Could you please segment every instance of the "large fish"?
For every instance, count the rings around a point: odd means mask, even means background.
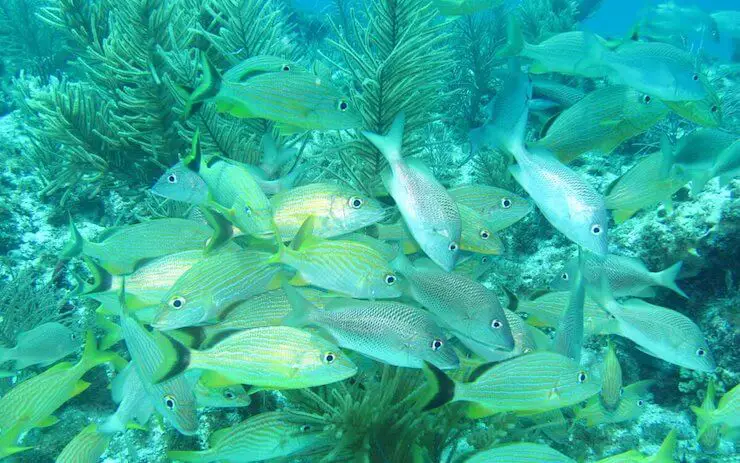
[[[436,324],[431,314],[424,310],[397,302],[375,301],[359,301],[351,299],[334,299],[323,309],[317,309],[292,288],[286,286],[285,291],[294,310],[284,321],[286,325],[299,327],[306,326],[317,326],[330,335],[340,347],[352,350],[384,363],[403,367],[422,368],[425,360],[442,369],[453,369],[459,367],[459,361],[455,352],[441,328]]]
[[[543,147],[552,152],[563,162],[568,163],[585,152],[594,151],[609,154],[624,141],[649,129],[669,113],[668,107],[653,97],[626,86],[617,85],[602,88],[590,93],[578,102],[553,118],[546,126],[543,138],[529,145]]]
[[[532,205],[530,201],[505,189],[484,185],[466,185],[450,189],[449,193],[458,205],[466,206],[481,214],[482,218],[489,224],[492,232],[496,232],[512,225],[517,222],[532,210]]]
[[[458,274],[445,272],[444,270],[430,266],[418,267],[413,264],[402,254],[392,263],[403,276],[408,283],[412,297],[436,316],[442,324],[459,338],[464,344],[468,338],[479,344],[508,351],[514,348],[514,340],[505,313],[496,295],[482,284]]]
[[[574,460],[559,452],[543,444],[524,442],[511,443],[495,447],[491,449],[482,451],[465,460],[465,463],[491,463],[495,462],[508,463],[576,463]]]
[[[580,246],[600,256],[606,256],[608,249],[608,220],[603,197],[587,182],[575,172],[546,152],[537,152],[531,153],[521,147],[513,152],[518,164],[510,166],[509,170],[517,181],[531,196],[547,220],[564,235]]]
[[[15,362],[14,369],[20,370],[33,365],[47,366],[69,355],[80,347],[79,334],[59,322],[46,322],[16,336],[16,345],[11,348],[0,347],[0,364],[11,361]]]
[[[362,132],[377,148],[384,156],[389,165],[389,169],[384,170],[382,176],[385,187],[393,198],[409,230],[424,252],[436,263],[447,271],[452,271],[459,252],[462,225],[457,205],[443,186],[438,182],[427,168],[416,160],[405,160],[402,156],[402,143],[404,128],[404,117],[400,113],[395,119],[388,133],[384,136],[368,132]]]
[[[112,436],[100,432],[97,425],[93,423],[84,428],[68,443],[57,457],[54,463],[97,463],[110,444]]]

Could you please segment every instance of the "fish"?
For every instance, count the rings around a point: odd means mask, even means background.
[[[618,359],[614,342],[609,340],[606,354],[605,354],[602,366],[602,387],[599,398],[603,408],[609,412],[614,412],[619,405],[623,392],[623,378],[621,366]]]
[[[585,97],[586,93],[581,89],[569,86],[553,80],[539,78],[537,79],[532,79],[533,91],[532,98],[552,102],[556,107],[563,108],[567,108],[572,106]]]
[[[279,147],[275,138],[271,133],[265,133],[261,140],[262,152],[263,154],[258,167],[268,178],[272,178],[276,177],[285,165],[296,157],[296,150],[288,147],[284,145]]]
[[[382,154],[390,166],[382,172],[383,184],[395,201],[399,211],[413,237],[420,246],[426,255],[446,271],[452,270],[458,257],[462,230],[462,224],[457,205],[446,190],[426,167],[417,160],[403,159],[402,154],[402,142],[404,130],[404,117],[402,113],[397,115],[388,133],[384,136],[366,131],[361,132]]]
[[[721,153],[734,143],[739,140],[738,136],[721,130],[709,128],[699,128],[679,139],[674,149],[669,153],[672,169],[670,173],[692,182],[692,194],[696,195],[702,190],[707,181],[711,179],[712,170]]]
[[[685,37],[688,32],[695,32],[706,34],[706,38],[710,39],[715,42],[720,42],[720,31],[716,22],[709,14],[696,6],[684,6],[670,2],[656,5],[650,8],[638,24],[639,37],[656,36],[660,37],[671,36]]]
[[[691,406],[692,411],[697,415],[697,419],[701,419],[703,423],[700,433],[706,431],[710,426],[717,425],[732,429],[740,427],[740,385],[735,385],[732,389],[725,393],[720,399],[717,405],[716,409],[710,411],[696,406]]]
[[[197,381],[194,391],[197,403],[199,407],[225,408],[240,407],[245,407],[251,405],[251,398],[249,394],[248,388],[242,385],[230,385],[218,387],[212,387],[206,384],[202,381]]]
[[[151,189],[152,193],[158,196],[173,200],[195,205],[206,205],[209,201],[210,196],[208,186],[203,178],[183,161],[179,161],[168,169],[160,176]]]
[[[152,375],[155,385],[181,377],[184,372],[196,369],[216,373],[224,378],[225,383],[216,382],[209,385],[247,384],[268,389],[297,389],[328,384],[351,377],[357,372],[357,366],[335,345],[322,337],[292,327],[282,326],[272,326],[245,330],[231,334],[205,350],[193,350],[169,338],[171,347],[156,373]]]
[[[168,330],[205,324],[216,320],[220,312],[233,304],[274,288],[281,270],[280,266],[270,263],[268,253],[247,249],[238,251],[217,253],[198,262],[180,276],[159,302],[159,310],[152,324],[155,329]]]
[[[707,426],[703,419],[697,417],[697,440],[704,451],[714,451],[718,447],[721,436],[720,433],[720,426],[710,424]],[[716,394],[714,381],[711,377],[708,382],[706,394],[701,406],[702,410],[711,415],[716,410],[715,399]]]
[[[518,300],[516,304],[516,310],[525,320],[529,324],[536,327],[557,327],[570,297],[570,291],[547,291],[530,300]],[[587,294],[584,303],[584,336],[602,335],[614,333],[616,329],[616,318],[605,310]]]
[[[411,296],[438,318],[440,324],[447,328],[464,343],[469,339],[479,344],[508,351],[514,348],[514,340],[505,313],[496,295],[483,285],[471,279],[433,267],[418,267],[413,264],[403,255],[399,255],[392,264],[403,276],[408,285]]]
[[[663,101],[668,107],[680,116],[699,125],[706,127],[716,128],[722,126],[723,114],[721,102],[716,92],[712,87],[704,75],[700,75],[700,80],[706,91],[707,97],[699,100],[685,101]]]
[[[407,368],[422,368],[425,360],[442,369],[455,369],[459,367],[459,360],[443,331],[436,323],[429,312],[409,305],[390,301],[360,301],[352,299],[334,299],[322,309],[318,309],[291,287],[285,285],[284,290],[294,310],[282,321],[285,325],[297,327],[314,326],[325,332],[342,348],[351,350],[383,363]]]
[[[695,65],[695,61],[690,54],[668,43],[628,41],[621,44],[613,51],[608,49],[601,43],[592,37],[588,42],[586,60],[608,68],[608,78],[613,84],[627,85],[656,99],[664,101],[693,101],[707,98],[707,91],[701,80],[701,73]]]
[[[514,348],[508,351],[500,349],[496,349],[468,338],[460,338],[464,345],[470,349],[475,354],[488,362],[498,362],[539,350],[546,350],[550,348],[550,341],[549,337],[537,329],[526,324],[518,314],[504,307],[504,312],[514,340]]]
[[[553,342],[553,351],[580,363],[584,332],[584,307],[586,290],[585,273],[585,257],[580,250],[575,270],[572,274],[573,277],[571,282],[570,295],[568,303],[558,324]]]
[[[740,175],[740,139],[738,139],[720,153],[717,158],[708,175],[711,178],[720,177],[720,185],[723,186],[727,184],[731,179]]]
[[[602,87],[590,93],[573,105],[552,118],[543,129],[541,138],[527,146],[543,148],[554,153],[561,162],[568,163],[584,153],[591,151],[609,154],[624,141],[648,130],[667,115],[670,110],[666,105],[652,96],[622,85]]]
[[[48,366],[76,351],[80,347],[79,334],[59,322],[48,322],[39,325],[27,331],[19,333],[16,337],[16,345],[11,348],[0,348],[0,364],[13,361],[15,370],[21,370],[33,365]]]
[[[655,384],[655,380],[644,380],[629,385],[624,388],[623,394],[617,406],[614,410],[609,410],[605,408],[599,398],[593,398],[589,400],[585,407],[575,409],[576,420],[583,420],[588,427],[596,426],[601,424],[622,422],[636,419],[645,412],[647,401],[646,397],[648,393],[648,389]]]
[[[503,4],[503,0],[432,0],[433,7],[437,9],[439,14],[447,16],[457,16],[468,15],[485,10],[497,7]]]
[[[616,319],[616,334],[629,339],[636,343],[639,349],[649,355],[689,369],[705,372],[711,372],[715,370],[716,364],[707,342],[699,328],[688,317],[674,310],[650,304],[638,299],[630,299],[621,303],[617,303],[606,294],[600,302]]]
[[[736,39],[740,38],[740,11],[736,10],[725,10],[723,11],[718,11],[710,13],[711,17],[716,23],[721,35],[725,35]]]
[[[576,244],[600,256],[606,256],[608,249],[608,219],[603,197],[587,182],[578,174],[546,152],[538,151],[531,153],[520,147],[513,152],[518,164],[509,167],[509,171],[515,179],[530,195],[546,219],[559,231]]]
[[[350,98],[346,96],[327,79],[308,72],[270,72],[256,73],[238,81],[229,81],[224,79],[202,53],[202,81],[188,100],[183,116],[188,117],[203,101],[213,102],[219,112],[227,113],[239,118],[258,118],[274,121],[279,131],[284,134],[307,130],[337,130],[357,128],[362,125],[362,118],[358,108]]]
[[[609,254],[602,260],[592,255],[586,255],[584,261],[584,278],[591,292],[600,289],[602,273],[606,278],[610,289],[615,297],[632,296],[650,297],[655,295],[650,288],[654,286],[664,287],[673,291],[683,297],[688,298],[685,292],[678,287],[676,280],[681,271],[682,265],[681,261],[659,272],[651,272],[639,258]],[[559,291],[567,289],[577,271],[578,265],[577,258],[573,257],[551,282],[551,288]]]
[[[469,134],[472,152],[476,152],[482,147],[488,147],[496,149],[501,149],[507,152],[512,150],[512,143],[517,144],[524,136],[527,124],[529,112],[529,105],[532,98],[532,83],[528,75],[521,71],[518,60],[511,58],[508,65],[509,74],[504,81],[502,89],[498,92],[486,109],[486,121],[482,127],[472,129]]]
[[[85,374],[97,366],[114,360],[117,356],[110,352],[98,350],[94,334],[89,330],[85,336],[85,346],[81,359],[75,364],[64,362],[58,363],[43,372],[16,385],[0,398],[0,409],[4,411],[0,416],[0,455],[7,456],[27,450],[31,447],[17,447],[16,442],[22,434],[33,428],[50,426],[59,421],[52,414],[70,399],[85,391],[91,384],[81,379]]]
[[[575,463],[576,461],[557,451],[546,445],[536,443],[522,442],[518,442],[498,446],[491,449],[478,452],[471,457],[465,460],[466,463],[489,463],[493,462],[510,463]]]
[[[424,411],[437,408],[449,402],[466,401],[475,403],[486,410],[470,411],[471,418],[503,412],[530,411],[547,411],[576,404],[593,396],[598,393],[601,384],[574,361],[554,352],[535,352],[514,358],[498,364],[484,364],[472,373],[468,382],[460,383],[449,378],[445,373],[428,363],[424,371],[429,382],[431,399],[424,406]]]
[[[483,275],[492,268],[494,262],[493,258],[485,254],[480,254],[462,253],[461,256],[453,270],[454,273],[464,276],[473,280],[479,280],[482,275]]]
[[[632,450],[616,455],[611,456],[597,461],[596,463],[675,463],[673,456],[676,450],[677,442],[677,436],[678,432],[676,429],[672,429],[664,440],[657,453],[650,456],[646,456],[636,450]]]
[[[453,188],[447,191],[457,204],[471,208],[481,215],[494,233],[513,225],[529,213],[533,209],[530,201],[505,189],[484,185],[466,185]]]
[[[305,163],[297,166],[291,171],[280,178],[270,179],[266,173],[259,167],[244,163],[243,167],[251,174],[262,190],[266,195],[271,196],[283,191],[287,191],[293,188],[295,184],[304,174],[309,164]]]
[[[112,435],[107,435],[100,432],[97,425],[93,423],[82,429],[63,449],[56,459],[56,463],[97,463],[102,455],[107,449],[112,439]]]
[[[306,72],[306,68],[291,60],[287,60],[280,57],[269,55],[259,55],[250,57],[238,64],[230,68],[222,77],[224,81],[231,82],[243,82],[257,75],[272,73],[295,72]]]
[[[187,250],[204,249],[214,232],[208,225],[190,220],[174,218],[167,218],[151,220],[132,225],[109,228],[98,238],[100,242],[91,242],[83,238],[70,218],[70,240],[64,248],[61,255],[64,260],[83,255],[89,258],[112,275],[130,274],[139,266],[148,260]]]
[[[514,15],[507,15],[507,43],[496,51],[496,57],[500,58],[518,56],[532,61],[527,72],[531,74],[558,73],[562,74],[593,78],[605,77],[610,69],[597,62],[592,62],[586,59],[588,49],[591,40],[604,41],[600,37],[581,31],[571,31],[559,33],[552,36],[536,45],[527,43],[524,39],[519,21]]]
[[[195,451],[168,451],[167,456],[172,460],[187,462],[204,462],[227,461],[252,462],[269,460],[288,456],[307,451],[323,444],[328,445],[327,438],[322,434],[323,428],[321,420],[311,415],[286,411],[274,411],[257,414],[234,426],[215,431],[209,438],[209,450]]]
[[[105,419],[99,426],[99,431],[104,434],[111,435],[124,432],[133,425],[137,427],[146,425],[154,411],[154,406],[134,365],[135,361],[131,361],[115,377],[111,382],[111,394],[113,401],[118,404],[116,411]]]
[[[632,167],[610,184],[605,191],[605,202],[607,209],[613,210],[613,216],[616,223],[620,224],[632,217],[639,210],[650,207],[663,201],[667,209],[672,209],[672,195],[682,188],[687,182],[679,176],[663,172],[670,170],[671,158],[662,151],[657,151],[642,158]]]
[[[462,228],[460,242],[460,249],[464,251],[490,255],[499,255],[503,253],[504,249],[504,245],[501,239],[492,230],[491,226],[479,213],[468,207],[458,204],[457,206],[460,216],[462,224]]]
[[[301,226],[309,216],[314,216],[314,235],[323,238],[331,238],[354,232],[379,222],[387,217],[386,209],[376,200],[351,188],[342,185],[327,183],[313,183],[278,193],[270,199],[274,212],[274,220],[281,238],[285,241],[293,240]]]
[[[307,219],[288,249],[280,243],[279,251],[267,261],[271,263],[280,263],[295,269],[297,274],[290,282],[297,284],[308,284],[354,298],[393,298],[400,297],[402,292],[396,275],[387,260],[374,248],[359,242],[343,240],[325,240],[313,237],[314,218],[312,216]]]

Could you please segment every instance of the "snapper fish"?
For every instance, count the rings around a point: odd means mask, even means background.
[[[82,429],[64,448],[55,461],[55,463],[96,463],[107,449],[112,439],[111,435],[100,432],[97,425],[93,423]]]
[[[530,201],[505,189],[484,185],[466,185],[453,188],[447,191],[457,204],[470,208],[481,215],[482,219],[486,222],[494,233],[512,225],[520,220],[532,210],[532,205]]]
[[[404,115],[398,114],[386,136],[363,131],[363,135],[381,152],[389,165],[389,169],[384,170],[382,174],[383,184],[394,200],[411,234],[426,255],[446,271],[453,269],[459,253],[462,228],[461,218],[456,204],[444,187],[437,181],[427,167],[416,160],[409,160],[402,157],[401,147],[404,129]]]
[[[586,288],[584,263],[585,259],[582,251],[579,251],[578,261],[576,269],[573,275],[568,303],[558,324],[553,342],[553,351],[565,356],[580,363],[584,332],[584,308]]]
[[[455,273],[469,278],[473,280],[479,280],[481,276],[491,269],[495,260],[487,254],[477,254],[463,253],[461,258],[458,261],[453,271]]]
[[[11,361],[15,362],[14,369],[19,370],[34,365],[48,366],[76,351],[80,345],[79,334],[59,322],[48,322],[37,326],[16,336],[16,345],[11,348],[0,348],[0,364]]]
[[[242,385],[232,385],[212,387],[207,384],[203,381],[198,381],[195,386],[194,391],[197,403],[199,407],[225,408],[244,407],[251,405],[251,399],[248,388]]]
[[[539,350],[546,350],[550,349],[551,345],[549,337],[537,328],[527,325],[519,315],[512,311],[504,308],[504,312],[514,340],[514,348],[508,351],[500,349],[496,349],[468,338],[463,341],[464,345],[474,353],[488,362],[498,362]]]
[[[556,327],[568,303],[570,296],[570,291],[554,291],[537,294],[530,300],[517,300],[512,304],[516,307],[516,311],[531,325],[537,327]],[[615,331],[615,317],[604,310],[597,302],[587,295],[584,302],[584,334],[588,336],[609,334]]]

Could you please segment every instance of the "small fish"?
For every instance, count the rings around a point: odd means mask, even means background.
[[[269,262],[269,254],[251,250],[241,250],[232,252],[219,252],[196,263],[180,277],[160,300],[158,312],[152,324],[157,330],[170,330],[178,328],[201,325],[217,319],[220,312],[232,304],[249,298],[268,290],[280,271],[280,267]]]
[[[529,112],[529,106],[532,96],[532,82],[526,73],[521,72],[518,60],[511,59],[508,66],[509,74],[505,80],[502,88],[488,106],[487,111],[486,121],[482,127],[471,130],[469,136],[472,152],[477,152],[480,147],[488,147],[509,152],[513,149],[512,144],[517,144],[524,138]]]
[[[219,112],[225,112],[240,118],[259,118],[274,121],[279,130],[284,133],[292,133],[305,130],[336,130],[356,128],[362,125],[361,115],[351,100],[340,92],[329,80],[307,72],[271,72],[255,73],[239,81],[228,81],[223,79],[202,53],[203,78],[200,85],[188,100],[184,114],[186,118],[202,101],[212,101]]]
[[[314,216],[307,219],[288,249],[280,243],[279,252],[270,258],[268,262],[284,264],[296,270],[297,274],[292,283],[305,283],[355,298],[393,298],[400,297],[401,291],[397,276],[389,264],[377,250],[363,243],[344,240],[324,240],[313,237],[313,228]]]
[[[677,436],[678,432],[676,429],[672,429],[663,442],[657,453],[651,456],[646,456],[642,454],[637,450],[633,450],[599,460],[595,463],[675,463],[673,456],[675,452],[677,444]]]
[[[620,224],[630,218],[638,211],[661,202],[665,203],[667,210],[672,208],[671,196],[687,182],[678,176],[671,174],[664,174],[663,170],[669,170],[671,159],[662,151],[657,151],[641,159],[631,168],[610,184],[605,192],[605,201],[607,209],[611,209],[616,223]]]
[[[491,449],[482,451],[465,460],[465,463],[490,463],[494,462],[507,463],[576,463],[574,460],[559,452],[543,444],[523,442],[517,442],[498,446]]]
[[[208,349],[199,351],[190,349],[170,339],[173,344],[157,373],[153,375],[155,383],[159,384],[179,378],[182,372],[197,369],[217,373],[222,376],[231,384],[244,384],[273,389],[295,389],[328,384],[353,376],[357,371],[357,367],[337,346],[319,336],[292,327],[276,326],[250,329],[232,334]],[[215,383],[210,385],[228,385]]]
[[[447,271],[452,270],[458,257],[462,226],[460,215],[456,204],[444,187],[436,180],[428,169],[418,161],[403,159],[401,147],[404,129],[404,116],[400,113],[395,119],[388,133],[384,136],[367,132],[362,132],[378,150],[382,153],[389,165],[389,169],[384,170],[382,174],[383,184],[393,198],[411,234],[429,258]]]
[[[703,126],[716,128],[722,125],[723,116],[721,104],[720,100],[716,92],[709,83],[707,79],[704,75],[700,75],[700,79],[708,96],[700,100],[686,101],[665,101],[664,103],[672,110],[682,117],[690,121]]]
[[[86,332],[84,353],[78,363],[74,364],[67,362],[58,363],[45,371],[18,384],[0,398],[0,436],[0,455],[9,455],[29,449],[16,446],[16,442],[21,435],[32,428],[50,426],[58,421],[52,414],[69,400],[86,390],[91,384],[81,379],[88,371],[101,364],[112,361],[116,356],[109,352],[102,352],[97,349],[96,341],[92,332]]]
[[[107,449],[112,439],[112,436],[101,433],[98,429],[97,425],[93,423],[87,426],[78,433],[64,448],[56,459],[56,463],[97,463],[102,455]]]
[[[459,204],[457,205],[462,224],[462,228],[460,242],[460,249],[464,251],[490,255],[499,255],[503,253],[504,249],[504,245],[500,238],[492,231],[492,227],[479,213],[464,205]]]
[[[437,325],[429,312],[402,303],[381,301],[359,301],[351,299],[334,299],[322,310],[316,308],[291,287],[284,288],[293,308],[293,312],[285,318],[284,324],[297,327],[316,326],[329,334],[339,347],[355,351],[380,362],[401,367],[422,368],[425,360],[442,369],[454,369],[459,367],[458,357],[441,328]]]
[[[119,404],[115,412],[106,418],[99,428],[100,433],[111,435],[125,431],[135,423],[139,426],[145,426],[154,411],[154,406],[134,365],[135,361],[130,361],[125,368],[117,374],[111,383],[111,393],[113,401]]]
[[[412,297],[436,316],[442,325],[453,332],[464,343],[468,339],[491,348],[497,348],[509,351],[514,348],[514,340],[504,311],[496,295],[490,290],[478,282],[454,273],[449,273],[436,267],[418,267],[413,264],[403,255],[399,255],[393,263],[394,267],[403,275],[408,283]]]
[[[67,259],[83,255],[87,256],[112,275],[130,274],[147,260],[187,250],[205,249],[207,242],[213,233],[212,229],[206,224],[184,219],[166,218],[146,221],[138,224],[107,229],[99,238],[100,242],[94,243],[86,240],[81,236],[70,217],[70,241],[62,250],[62,257]]]
[[[277,194],[271,198],[271,203],[274,210],[274,220],[283,241],[291,241],[307,218],[314,215],[314,235],[318,237],[327,238],[335,237],[356,231],[380,221],[387,217],[387,213],[384,207],[376,200],[350,188],[341,185],[326,183],[315,183],[291,189]]]
[[[11,361],[15,361],[14,370],[20,370],[33,365],[48,366],[76,351],[80,345],[78,334],[63,324],[56,322],[48,322],[37,326],[30,330],[20,333],[16,337],[16,345],[12,348],[0,348],[0,364]]]
[[[609,412],[615,411],[619,404],[623,393],[623,379],[621,366],[617,356],[614,342],[609,339],[608,344],[607,352],[604,358],[602,366],[602,388],[600,394],[601,405]]]
[[[425,371],[434,395],[424,408],[426,410],[437,408],[449,402],[464,401],[473,402],[485,408],[481,413],[471,412],[471,417],[494,413],[516,411],[544,411],[556,409],[576,404],[597,394],[601,385],[575,362],[559,354],[551,352],[536,352],[514,358],[498,364],[484,364],[473,372],[468,382],[460,383],[449,378],[442,371],[427,362]]]
[[[601,304],[616,318],[617,324],[615,330],[618,335],[625,337],[636,343],[643,352],[668,362],[694,370],[706,372],[711,372],[715,370],[716,364],[702,332],[689,318],[680,313],[670,309],[650,304],[638,299],[631,299],[621,303],[617,303],[606,295],[607,300]]]
[[[513,152],[518,164],[509,167],[510,172],[521,186],[529,193],[546,219],[558,230],[575,243],[600,256],[605,256],[608,251],[608,220],[603,197],[587,182],[578,174],[546,152],[529,153],[521,147]]]
[[[700,128],[680,138],[670,155],[672,169],[671,173],[684,179],[692,182],[692,194],[696,195],[702,190],[707,181],[711,179],[712,170],[721,153],[738,140],[738,136],[721,130],[708,128]]]
[[[740,385],[736,385],[729,391],[724,394],[719,401],[716,409],[711,411],[701,408],[693,406],[691,408],[697,416],[697,419],[701,419],[703,423],[703,428],[700,432],[705,431],[709,426],[716,425],[725,426],[729,428],[736,428],[740,427]]]
[[[624,141],[649,129],[669,113],[667,106],[651,96],[625,86],[616,85],[602,88],[591,92],[578,102],[553,118],[544,126],[542,139],[528,145],[541,147],[553,152],[562,162],[567,163],[588,151],[597,151],[608,155]]]
[[[583,251],[579,251],[578,261],[575,270],[572,274],[572,279],[568,303],[557,326],[555,337],[553,341],[553,351],[580,363],[584,332],[584,307],[586,290],[585,271],[585,256],[583,256]]]
[[[522,355],[539,350],[548,350],[550,347],[550,341],[549,337],[537,329],[526,324],[520,316],[508,309],[504,308],[504,312],[514,340],[514,348],[508,351],[492,348],[468,338],[459,338],[464,344],[469,349],[478,356],[489,362],[498,362]]]
[[[652,380],[646,380],[634,383],[625,387],[621,398],[617,406],[614,410],[609,410],[605,408],[599,398],[595,397],[588,401],[585,407],[575,409],[576,420],[585,420],[587,427],[597,426],[601,424],[622,422],[636,419],[646,410],[648,389],[656,382]]]
[[[212,387],[206,384],[202,381],[197,381],[194,391],[197,403],[199,407],[227,408],[240,407],[245,407],[251,405],[251,398],[246,387],[241,385],[231,385],[216,387]]]
[[[492,268],[494,262],[493,258],[485,254],[478,254],[462,253],[453,271],[455,273],[473,280],[479,280],[482,275]]]
[[[677,263],[664,270],[657,272],[651,272],[640,259],[632,257],[608,254],[603,261],[592,255],[585,256],[584,263],[584,277],[590,291],[600,289],[602,273],[606,278],[610,289],[615,297],[632,296],[648,297],[655,296],[650,287],[658,286],[670,289],[685,298],[689,298],[678,286],[675,281],[680,273],[682,266],[682,262]],[[551,283],[552,288],[559,291],[567,289],[577,271],[578,265],[577,258],[573,257]]]
[[[736,39],[740,39],[740,11],[736,10],[726,10],[724,11],[719,11],[711,13],[710,15],[717,25],[721,35],[732,37]]]
[[[520,300],[516,303],[517,307],[517,312],[523,316],[528,324],[538,327],[557,327],[570,297],[570,291],[557,291],[555,292],[546,292],[531,300]],[[588,336],[609,334],[614,332],[616,328],[616,319],[591,298],[587,295],[584,302],[584,335]]]
[[[466,185],[453,188],[448,191],[450,195],[458,205],[466,206],[481,214],[483,218],[490,226],[493,233],[508,227],[517,222],[532,210],[532,205],[530,201],[507,190],[487,185]]]
[[[586,93],[581,89],[569,86],[553,80],[539,78],[533,80],[533,98],[535,98],[553,102],[557,107],[566,108],[571,107],[586,96]]]
[[[180,161],[166,170],[152,187],[152,193],[159,196],[173,200],[196,205],[206,205],[209,200],[209,191],[208,186],[201,176],[183,161]]]
[[[720,426],[711,424],[707,425],[702,418],[697,417],[697,440],[704,451],[714,451],[718,447],[720,439]],[[700,408],[710,415],[716,410],[715,399],[715,394],[716,396],[714,381],[711,377],[708,382],[706,395]]]
[[[210,436],[210,449],[201,451],[168,451],[167,456],[172,460],[187,462],[205,462],[228,461],[251,462],[270,460],[285,457],[309,450],[322,444],[327,444],[321,420],[311,415],[285,411],[274,411],[257,414],[234,426],[216,431]]]
[[[438,10],[440,14],[447,16],[456,16],[469,15],[481,11],[497,7],[503,4],[503,0],[433,0],[432,5]]]

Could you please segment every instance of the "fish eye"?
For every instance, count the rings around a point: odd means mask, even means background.
[[[336,359],[336,354],[332,352],[328,352],[323,355],[323,359],[324,363],[329,364],[333,363]]]
[[[642,100],[645,104],[649,104],[650,103],[652,99],[651,96],[647,95],[644,95],[642,99]]]
[[[717,112],[719,108],[718,109],[717,105],[712,105],[710,109],[710,110],[712,113],[716,113]]]
[[[490,237],[490,233],[489,231],[484,229],[485,230],[481,230],[480,235],[481,238],[485,240],[486,240]]]
[[[349,200],[349,204],[352,208],[357,209],[361,208],[364,202],[362,198],[356,197],[351,197]]]
[[[637,405],[640,407],[644,406],[644,401],[643,399],[640,399],[637,401]]]
[[[702,357],[706,355],[706,351],[702,348],[698,348],[700,349],[697,349],[696,354],[697,355],[700,357]]]
[[[433,351],[437,351],[441,349],[443,347],[444,343],[442,340],[438,339],[434,339],[431,344],[431,347]]]
[[[561,276],[562,280],[567,281],[569,280],[569,276],[568,273],[565,272],[561,274]]]
[[[601,234],[603,230],[601,226],[598,224],[593,224],[591,227],[591,233],[594,235],[599,235]]]
[[[338,105],[338,109],[343,112],[347,110],[349,107],[348,103],[346,101],[342,100],[340,100]]]
[[[178,309],[182,308],[185,304],[185,298],[178,296],[174,296],[176,297],[171,298],[169,302],[169,304],[172,308],[177,309]]]
[[[454,252],[455,251],[459,248],[458,247],[457,243],[453,242],[451,242],[448,247],[449,250]]]
[[[389,285],[393,285],[397,280],[396,276],[392,274],[387,274],[384,278],[385,283]]]
[[[251,216],[252,214],[252,210],[249,206],[245,206],[244,208],[244,212],[247,216]]]
[[[291,67],[289,66],[291,65],[285,64],[282,66],[282,70],[285,71],[290,71]]]
[[[300,430],[305,433],[306,432],[310,431],[312,429],[310,425],[306,424],[305,424],[301,426]]]
[[[485,264],[488,263],[489,259],[487,256],[484,256],[483,258],[482,256],[481,263]]]
[[[177,183],[177,176],[173,173],[172,173],[168,175],[167,180],[169,183],[173,184]]]
[[[527,312],[520,312],[519,314],[520,318],[522,318],[524,320],[528,319],[529,315]]]
[[[223,396],[228,400],[232,400],[236,398],[236,396],[232,391],[228,390],[225,390]]]
[[[502,207],[505,209],[507,209],[511,207],[512,205],[512,201],[508,198],[503,198],[501,202]]]
[[[170,395],[166,395],[164,398],[164,403],[167,409],[173,412],[176,406],[176,400],[174,396]]]
[[[586,372],[582,371],[581,370],[578,374],[577,379],[579,383],[583,383],[587,380],[587,376]]]
[[[71,340],[76,340],[77,338],[76,334],[72,333],[70,336]]]
[[[698,81],[699,79],[699,75],[694,73],[692,77],[693,81]]]
[[[493,319],[491,323],[491,327],[495,329],[500,329],[503,325],[503,324],[500,320],[496,319]]]

